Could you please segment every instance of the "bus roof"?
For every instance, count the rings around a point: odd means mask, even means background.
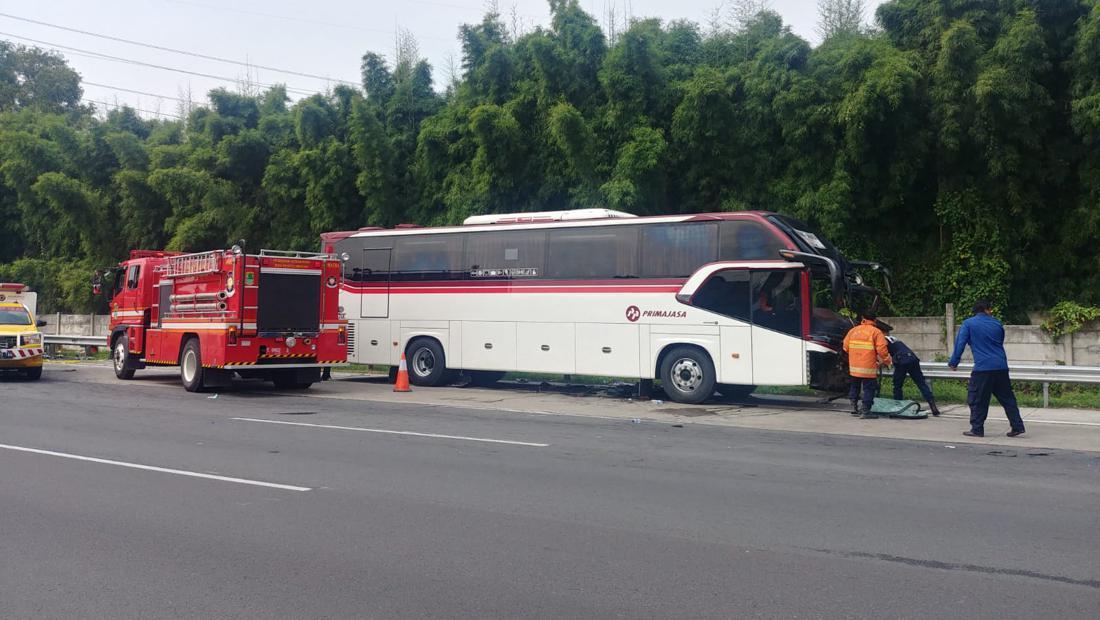
[[[428,227],[401,227],[390,229],[377,228],[355,231],[324,233],[321,237],[326,241],[333,242],[352,237],[396,236],[405,235],[489,231],[521,230],[545,228],[626,225],[734,220],[752,220],[767,223],[765,217],[773,213],[762,211],[740,211],[711,213],[659,216],[630,217],[614,216],[584,219],[541,219],[537,221],[498,223],[479,223],[456,226]]]

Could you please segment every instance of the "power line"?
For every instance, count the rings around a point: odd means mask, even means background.
[[[114,56],[87,50],[58,44],[7,33],[0,32],[0,36],[8,37],[50,47],[56,50],[63,49],[85,54],[96,58],[164,70],[238,84],[244,80],[183,69],[154,64],[127,58]],[[316,90],[301,89],[284,86],[288,92],[293,92],[297,94],[308,95],[316,94]],[[276,85],[255,82],[256,85],[265,88],[271,88]]]
[[[85,80],[81,80],[82,84],[92,86],[129,93],[154,97],[164,99],[170,99],[184,103],[193,103],[193,102],[182,98],[164,95],[137,90],[97,83]]]
[[[83,30],[59,25],[0,12],[0,17],[6,18],[85,35],[178,54],[209,60],[303,77],[332,81],[354,86],[358,86],[358,83],[314,74],[250,63],[194,52],[167,47]]]
[[[111,106],[117,109],[122,108],[129,108],[137,112],[162,116],[173,118],[180,120],[185,120],[184,117],[178,115],[156,111],[148,110],[134,107],[127,104],[122,104],[84,98],[82,101],[89,103],[107,106]]]
[[[394,34],[391,30],[353,25],[354,24],[329,22],[293,16],[289,16],[244,9],[239,9],[222,5],[216,5],[186,0],[164,0],[168,2],[193,6],[213,10],[238,13],[306,24],[310,24],[338,28],[381,33],[392,36]],[[425,38],[450,41],[450,39],[434,36],[425,36]]]

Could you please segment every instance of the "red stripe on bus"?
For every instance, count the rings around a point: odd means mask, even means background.
[[[637,293],[675,293],[680,290],[680,286],[637,286],[631,287],[617,286],[582,286],[496,287],[396,287],[390,289],[383,286],[358,288],[350,287],[344,287],[347,291],[359,294],[457,294],[463,293],[484,294],[516,294],[527,293],[536,294],[559,293],[614,293],[618,294]]]

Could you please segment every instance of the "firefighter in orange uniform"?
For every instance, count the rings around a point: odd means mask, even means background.
[[[872,411],[873,400],[878,390],[878,370],[880,366],[888,366],[892,364],[885,335],[876,325],[877,316],[871,312],[863,312],[860,324],[852,328],[846,335],[843,342],[843,349],[848,355],[849,372],[850,376],[849,398],[853,407],[852,415],[861,415],[866,419],[878,418]],[[862,403],[860,400],[862,386]]]

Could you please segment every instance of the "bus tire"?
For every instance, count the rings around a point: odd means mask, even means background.
[[[504,371],[466,371],[470,379],[469,384],[478,387],[489,387],[500,381],[506,374]]]
[[[414,385],[430,387],[440,386],[446,381],[447,373],[445,355],[442,347],[434,338],[418,338],[411,341],[406,347],[406,357],[410,382]]]
[[[114,341],[111,355],[113,368],[117,378],[123,380],[128,380],[132,379],[135,373],[135,369],[133,365],[128,347],[128,336],[124,334],[120,334]]]
[[[708,355],[698,348],[689,346],[676,346],[663,356],[660,373],[663,388],[669,398],[675,402],[686,404],[699,404],[712,396],[715,390],[716,378],[713,363]]]
[[[202,363],[200,344],[198,338],[190,338],[185,343],[180,356],[181,380],[186,390],[190,392],[201,392],[204,388],[203,382],[204,370]]]
[[[726,398],[741,399],[749,397],[756,389],[756,385],[717,384],[717,392]]]
[[[37,366],[24,369],[23,374],[24,377],[29,380],[38,380],[41,378],[43,370],[42,366]]]

